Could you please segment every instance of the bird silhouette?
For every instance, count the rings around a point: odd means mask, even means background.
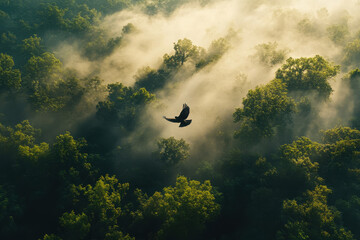
[[[184,127],[189,125],[192,121],[190,118],[190,120],[186,120],[187,117],[189,116],[190,110],[189,106],[185,103],[184,105],[183,103],[183,108],[179,116],[175,116],[175,118],[168,118],[164,116],[163,118],[171,122],[178,123],[180,123],[179,127]]]

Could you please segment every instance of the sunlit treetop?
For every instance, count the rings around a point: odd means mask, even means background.
[[[308,93],[312,91],[316,92],[319,97],[327,99],[330,95],[333,90],[328,82],[330,78],[335,76],[340,70],[340,66],[331,63],[327,61],[322,57],[318,55],[314,57],[310,58],[296,58],[298,59],[291,58],[287,59],[285,64],[281,68],[277,70],[276,74],[276,78],[282,80],[287,86],[289,93],[294,92],[304,92]]]
[[[175,186],[165,187],[162,192],[156,192],[150,197],[142,193],[139,189],[136,193],[141,206],[138,211],[134,212],[134,216],[140,220],[156,221],[160,223],[160,229],[152,229],[156,236],[156,239],[188,239],[202,231],[205,227],[205,223],[212,219],[219,214],[220,206],[216,201],[216,192],[212,187],[209,180],[202,183],[198,182],[200,181],[190,180],[183,176],[177,177]]]
[[[281,145],[280,150],[283,156],[284,157],[288,159],[295,159],[303,157],[311,157],[318,152],[321,146],[321,145],[317,143],[310,140],[309,138],[305,137],[301,137],[297,139],[297,140],[290,144]]]
[[[32,147],[34,146],[36,137],[40,135],[40,130],[35,128],[31,126],[29,120],[25,120],[15,126],[15,128],[7,127],[1,124],[0,125],[0,149],[5,150],[3,151],[8,151],[12,149],[17,149],[20,145],[23,146],[27,146]]]
[[[323,131],[321,131],[322,135],[322,140],[324,143],[328,143],[330,144],[338,142],[336,141],[347,140],[360,139],[360,131],[356,129],[353,129],[349,127],[337,127],[335,128]]]
[[[30,37],[23,40],[23,44],[21,47],[22,51],[26,54],[28,54],[31,56],[38,55],[40,54],[42,50],[41,43],[41,38],[35,34],[31,36]]]
[[[303,201],[293,200],[287,200],[283,202],[282,218],[285,223],[282,229],[277,234],[277,240],[294,239],[292,240],[311,239],[334,240],[342,239],[343,240],[355,240],[351,232],[346,230],[337,224],[341,215],[337,210],[332,208],[327,205],[327,196],[332,192],[326,185],[320,185],[315,187],[315,189],[307,192]]]
[[[61,73],[62,68],[62,64],[60,60],[56,58],[54,54],[49,52],[45,52],[39,56],[32,56],[27,63],[25,68],[26,68],[26,76],[27,81],[38,81],[41,83],[46,84],[50,84],[52,81],[49,80],[55,80],[59,78]]]
[[[278,79],[276,79],[266,85],[257,87],[253,90],[250,90],[247,95],[243,100],[243,108],[237,108],[233,115],[234,121],[240,123],[240,128],[235,132],[235,136],[249,142],[256,141],[264,137],[271,137],[274,133],[274,127],[284,125],[291,120],[290,116],[295,110],[295,103],[292,98],[288,97],[287,94],[286,84]]]
[[[201,53],[201,52],[205,50],[201,48],[194,45],[193,45],[191,40],[184,38],[186,39],[180,40],[179,39],[177,43],[174,43],[174,47],[175,53],[172,55],[165,54],[163,58],[164,58],[164,65],[168,68],[177,68],[181,67],[184,63],[190,59],[191,60],[196,61],[199,57]]]

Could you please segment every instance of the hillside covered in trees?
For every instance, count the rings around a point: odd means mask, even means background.
[[[230,240],[234,239],[273,240],[360,240],[360,109],[360,32],[359,1],[307,1],[195,0],[0,0],[0,239],[79,240],[146,240],[209,239]],[[178,115],[184,102],[190,106],[192,123],[184,129],[167,122],[161,117]]]

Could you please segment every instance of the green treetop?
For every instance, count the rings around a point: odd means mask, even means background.
[[[15,64],[12,57],[6,54],[0,53],[0,91],[15,90],[19,90],[21,86],[21,74],[19,70],[13,68]]]
[[[266,85],[261,87],[257,87],[253,90],[250,90],[247,95],[243,100],[243,108],[237,108],[233,115],[234,121],[240,123],[240,128],[235,133],[235,137],[241,138],[245,141],[256,141],[264,137],[271,137],[274,133],[274,127],[284,125],[290,120],[290,116],[295,110],[295,104],[293,100],[287,96],[287,91],[286,84],[280,80],[276,79]]]
[[[339,66],[331,64],[322,57],[317,54],[315,57],[309,58],[301,58],[295,59],[291,58],[287,59],[285,64],[276,72],[276,78],[279,79],[286,84],[288,89],[289,93],[299,91],[305,92],[314,91],[321,97],[327,99],[332,91],[332,89],[328,81],[329,79],[337,74],[340,68]]]
[[[313,191],[308,191],[305,197],[306,201],[288,200],[284,201],[283,206],[283,219],[285,223],[282,230],[279,231],[277,237],[278,240],[321,240],[354,240],[353,235],[348,231],[338,225],[338,221],[340,216],[339,212],[331,208],[327,204],[327,195],[331,193],[330,189],[323,185],[318,185]]]
[[[161,139],[157,142],[159,151],[158,154],[161,160],[165,163],[170,166],[175,165],[189,157],[189,148],[190,150],[189,144],[188,144],[182,139],[178,140],[173,137],[171,137],[166,139],[164,138]]]
[[[218,214],[220,206],[216,202],[214,192],[210,183],[210,181],[205,181],[202,185],[200,182],[192,180],[188,181],[186,177],[182,176],[178,176],[175,187],[165,187],[162,192],[156,192],[150,197],[148,197],[140,191],[137,192],[140,203],[140,209],[136,213],[137,218],[147,221],[154,221],[160,223],[160,229],[152,229],[151,231],[155,233],[155,239],[187,239],[192,238],[202,231],[205,227],[205,223]]]

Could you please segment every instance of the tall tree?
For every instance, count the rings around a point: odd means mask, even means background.
[[[171,137],[166,139],[162,138],[157,142],[158,146],[158,154],[160,159],[168,166],[173,166],[183,161],[187,158],[189,157],[189,152],[190,146],[182,139],[178,140],[173,137]]]
[[[6,54],[0,53],[0,91],[17,90],[19,90],[21,86],[21,74],[19,70],[14,68],[15,63],[14,62],[12,57]]]
[[[284,228],[278,232],[277,239],[282,240],[282,239],[299,240],[307,239],[318,240],[353,240],[354,238],[351,232],[346,230],[338,225],[339,221],[340,213],[327,205],[327,195],[331,193],[330,189],[323,185],[318,185],[314,190],[306,192],[305,200],[300,202],[296,200],[285,200],[283,206],[283,210]]]
[[[277,70],[276,74],[276,78],[279,79],[286,84],[289,93],[294,92],[300,92],[309,94],[311,92],[317,93],[319,97],[326,99],[331,95],[332,89],[328,81],[332,77],[333,77],[339,72],[340,66],[335,65],[326,61],[322,56],[316,55],[315,57],[309,58],[301,58],[295,59],[291,58],[287,59],[285,64],[281,68]]]
[[[174,43],[174,47],[175,53],[172,55],[165,54],[163,58],[164,58],[164,65],[168,68],[172,69],[176,69],[182,66],[189,59],[194,61],[198,60],[199,57],[203,50],[203,49],[193,45],[191,40],[184,38],[186,39],[180,40],[179,39],[177,43]]]
[[[287,96],[287,85],[280,80],[276,79],[270,83],[261,87],[257,87],[253,90],[250,90],[247,95],[243,100],[243,108],[237,108],[233,115],[235,122],[240,122],[240,127],[235,133],[235,137],[239,138],[246,142],[252,143],[260,140],[265,137],[272,137],[275,133],[275,128],[283,126],[291,120],[291,115],[295,110],[295,105],[294,100]]]
[[[188,181],[186,177],[182,176],[179,176],[174,187],[165,187],[162,192],[156,192],[150,197],[140,191],[137,192],[139,203],[140,201],[140,209],[135,212],[138,221],[145,221],[145,227],[149,225],[149,221],[154,223],[157,228],[145,229],[155,234],[153,238],[151,235],[145,236],[146,238],[163,239],[196,239],[204,228],[206,223],[219,213],[220,206],[216,201],[214,191],[209,181],[205,181],[203,184],[194,180]]]

